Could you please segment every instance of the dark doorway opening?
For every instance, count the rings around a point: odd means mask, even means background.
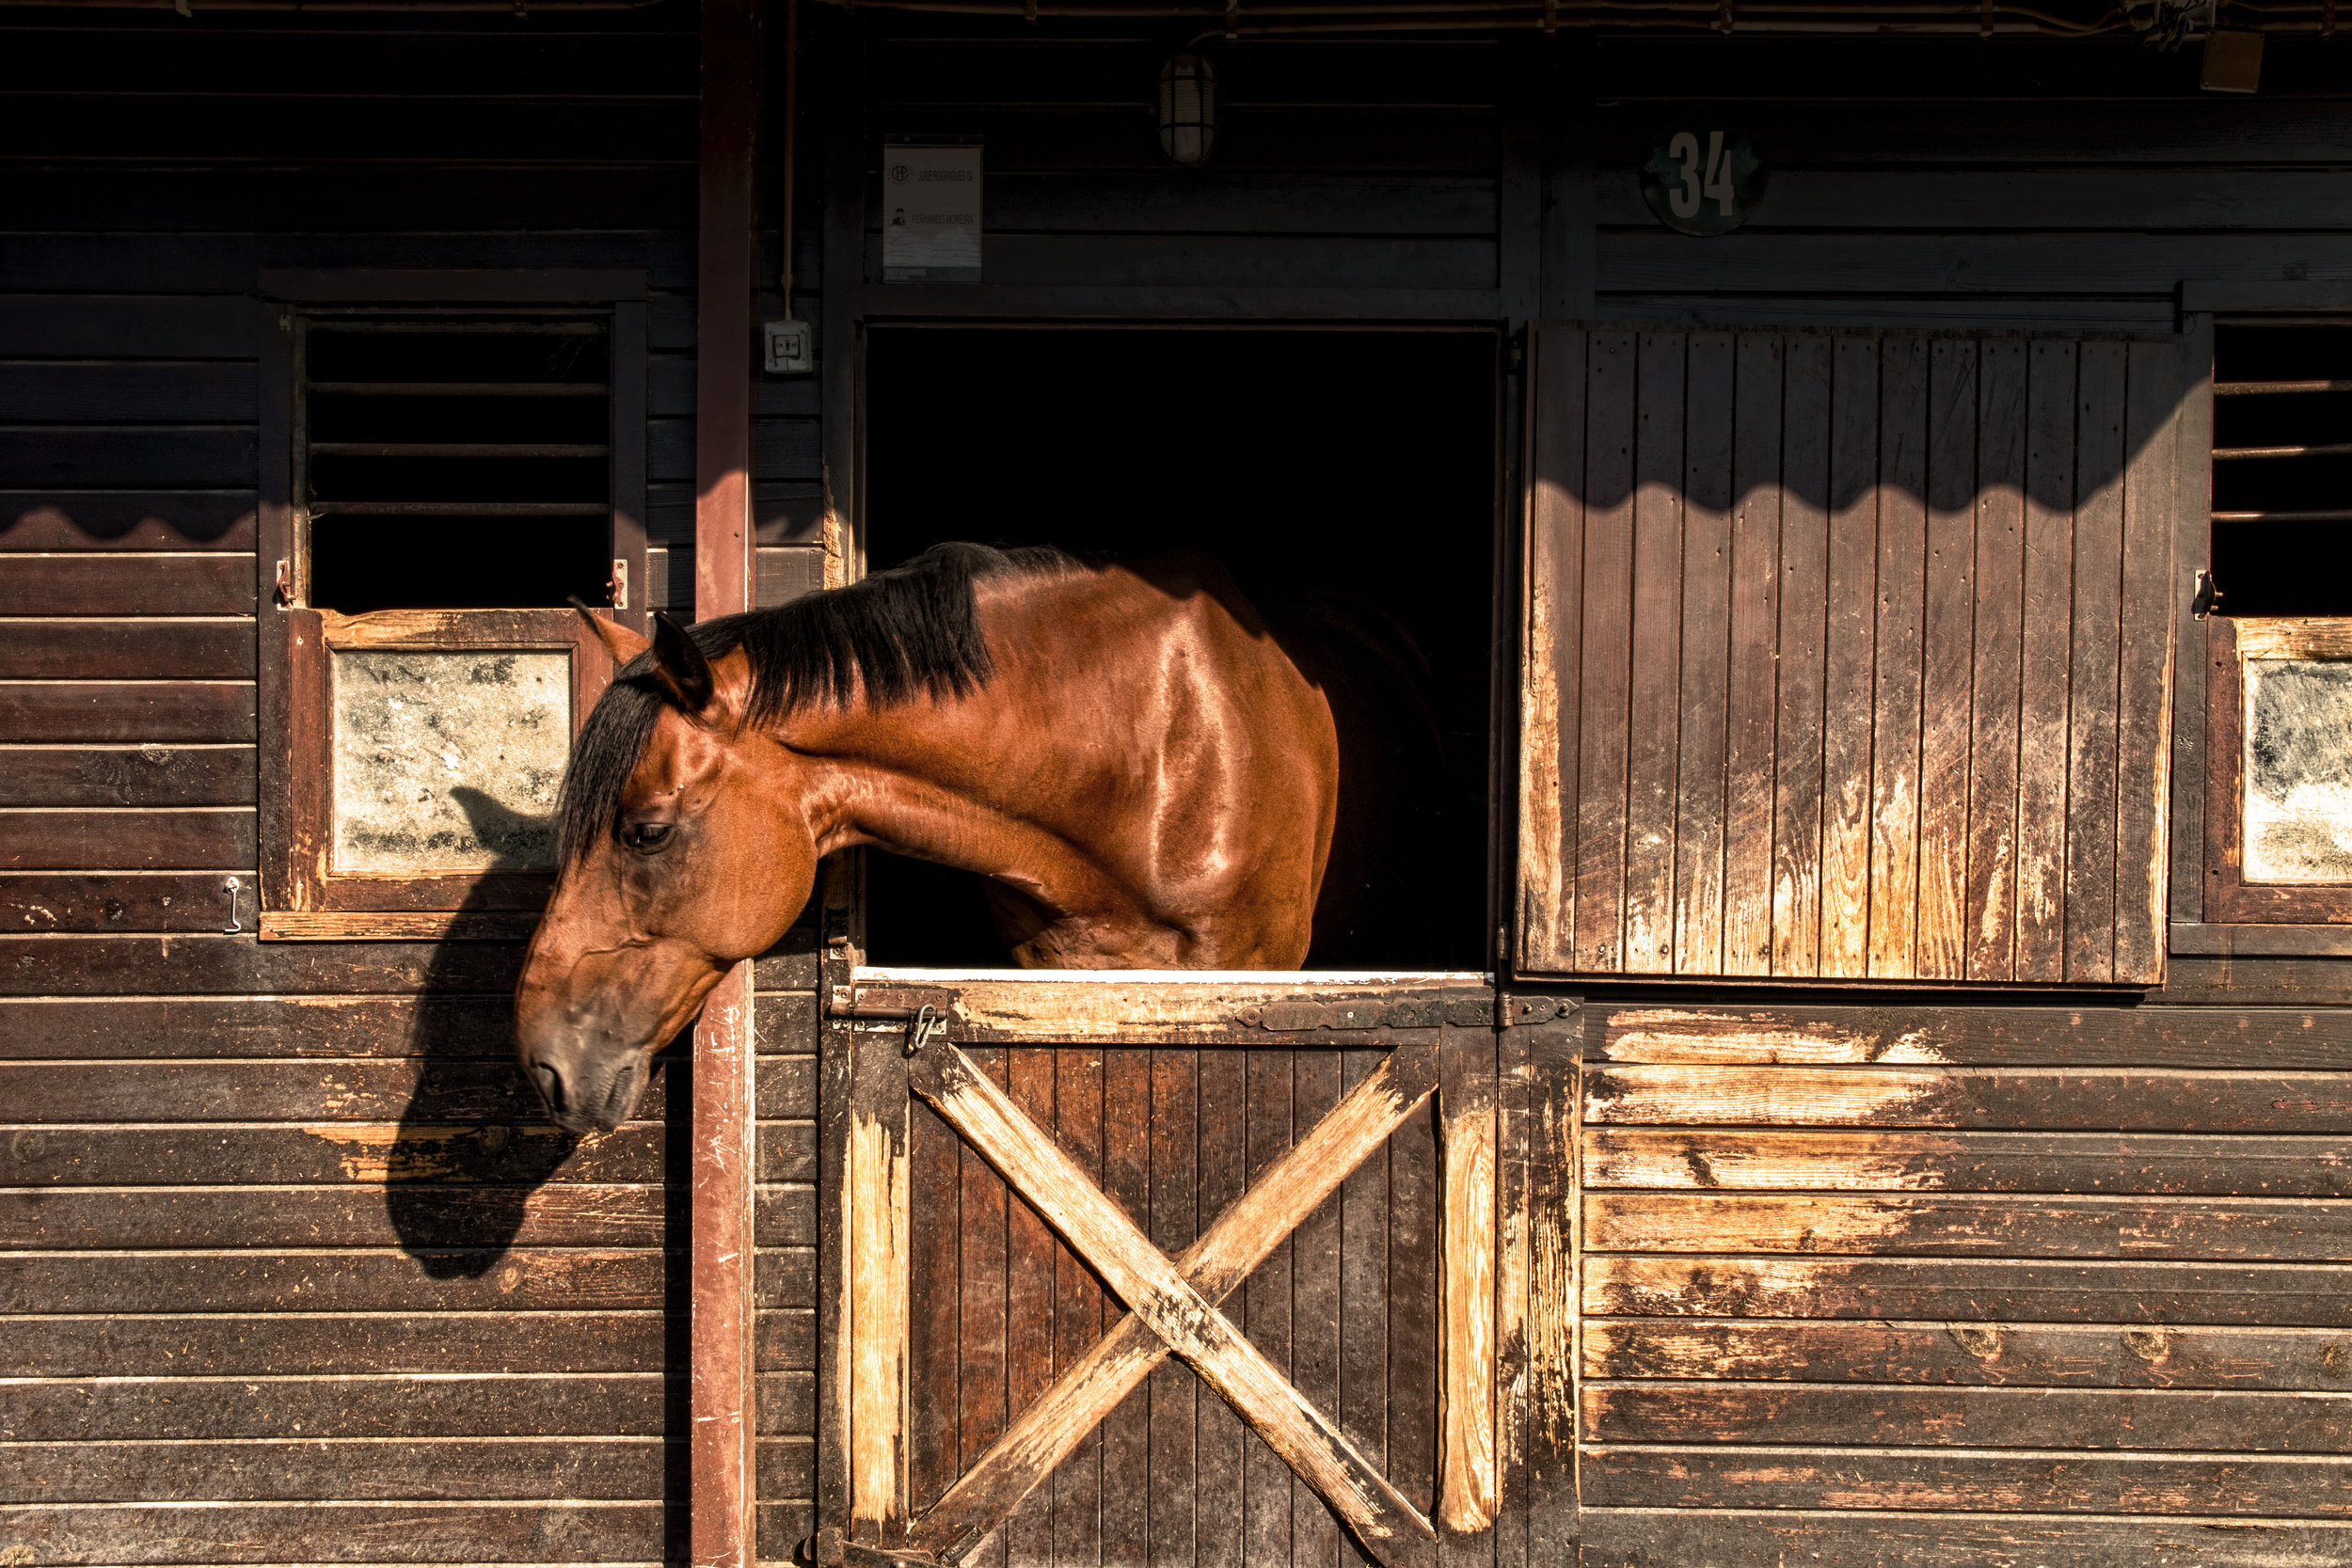
[[[1054,545],[1085,556],[1116,559],[1190,546],[1220,558],[1250,599],[1278,620],[1287,605],[1342,606],[1400,637],[1424,664],[1425,718],[1398,703],[1392,728],[1431,734],[1426,788],[1383,841],[1381,916],[1315,934],[1318,967],[1485,968],[1496,453],[1497,340],[1488,332],[1233,329],[1173,330],[895,327],[872,331],[866,355],[865,547],[868,570],[889,567],[941,541]],[[975,877],[878,853],[867,859],[867,941],[871,962],[901,966],[987,966],[1006,963]]]

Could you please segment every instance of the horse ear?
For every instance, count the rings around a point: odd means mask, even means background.
[[[709,704],[715,689],[715,677],[707,660],[694,641],[662,611],[654,611],[655,630],[652,641],[654,676],[660,682],[672,702],[686,714],[700,714]]]
[[[566,600],[587,624],[610,656],[616,668],[626,664],[651,646],[649,640],[630,629],[612,621],[596,616],[584,601],[575,595]]]

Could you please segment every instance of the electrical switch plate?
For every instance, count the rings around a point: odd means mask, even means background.
[[[813,335],[808,325],[794,319],[768,321],[764,327],[765,356],[764,367],[767,373],[782,375],[807,374],[814,371]]]

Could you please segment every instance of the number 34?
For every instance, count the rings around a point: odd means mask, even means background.
[[[1669,157],[1679,161],[1679,185],[1667,190],[1668,201],[1675,215],[1685,219],[1696,216],[1704,199],[1714,199],[1721,216],[1735,216],[1735,195],[1723,131],[1708,132],[1705,161],[1702,166],[1697,135],[1687,131],[1675,134],[1668,145]]]

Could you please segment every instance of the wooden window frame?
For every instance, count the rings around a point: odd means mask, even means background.
[[[2240,731],[2243,679],[2236,623],[2222,615],[2207,619],[2201,629],[2191,616],[2187,581],[2194,568],[2210,565],[2210,516],[2185,509],[2178,577],[2182,657],[2179,661],[2173,842],[2175,854],[2169,949],[2174,955],[2352,957],[2352,888],[2305,884],[2248,884],[2243,879]],[[2193,354],[2181,450],[2182,486],[2210,485],[2212,444],[2212,355],[2217,319],[2334,313],[2352,323],[2352,283],[2333,280],[2269,282],[2191,278],[2181,283],[2182,322]]]
[[[553,883],[551,872],[336,873],[331,867],[333,653],[340,649],[561,651],[570,658],[570,716],[574,734],[610,678],[609,661],[573,611],[553,609],[393,610],[354,616],[305,605],[307,527],[295,499],[300,430],[298,343],[305,321],[356,311],[523,309],[606,315],[611,325],[610,537],[612,556],[635,589],[628,606],[603,614],[644,632],[647,320],[646,278],[634,271],[263,271],[259,292],[276,314],[263,376],[260,433],[262,462],[258,555],[263,620],[258,671],[262,714],[260,934],[262,940],[510,940],[529,934]]]
[[[2209,923],[2233,925],[2324,926],[2352,923],[2352,883],[2265,883],[2247,881],[2244,873],[2244,716],[2245,665],[2249,658],[2265,655],[2338,658],[2352,657],[2352,619],[2314,618],[2234,621],[2217,616],[2207,620],[2208,660],[2205,725],[2207,744],[2204,918]]]

